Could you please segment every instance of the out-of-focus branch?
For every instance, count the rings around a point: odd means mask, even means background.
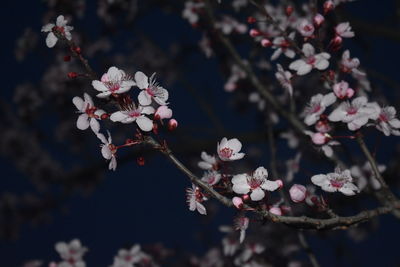
[[[371,168],[376,178],[379,182],[381,186],[380,192],[376,195],[379,200],[386,205],[390,206],[394,206],[397,202],[398,204],[398,200],[397,198],[389,188],[378,169],[377,164],[374,158],[366,145],[360,132],[357,135],[356,139],[362,151],[366,157],[371,166]],[[400,210],[397,209],[400,207],[398,207],[392,211],[392,214],[398,218],[400,218]]]

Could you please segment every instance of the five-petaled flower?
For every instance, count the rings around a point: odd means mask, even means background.
[[[133,102],[127,106],[125,110],[118,111],[111,114],[110,119],[115,122],[119,122],[127,124],[128,123],[136,122],[139,128],[144,131],[147,132],[152,130],[153,128],[153,121],[145,115],[150,115],[154,113],[154,108],[150,106],[142,106],[140,105],[136,107],[136,106]]]
[[[232,189],[235,193],[240,194],[246,194],[251,192],[250,197],[252,201],[258,201],[264,198],[265,194],[264,190],[274,191],[282,186],[282,181],[280,180],[272,181],[267,179],[268,177],[268,171],[263,167],[259,167],[254,171],[252,175],[246,174],[246,173],[233,176],[232,181],[233,186]]]
[[[380,113],[377,120],[376,128],[384,133],[386,136],[393,135],[399,136],[400,134],[400,120],[396,118],[396,110],[394,107],[390,106],[389,107],[385,107],[381,108]]]
[[[65,20],[63,15],[59,15],[56,20],[56,24],[50,23],[49,23],[42,27],[41,31],[44,32],[48,32],[48,34],[46,40],[46,45],[50,48],[54,47],[58,40],[57,36],[53,33],[53,31],[57,31],[59,33],[64,35],[67,40],[71,40],[72,38],[70,31],[72,31],[73,27],[67,25],[67,20]]]
[[[341,121],[347,123],[348,129],[354,131],[358,129],[367,123],[369,119],[376,120],[379,116],[380,112],[380,108],[378,104],[374,102],[368,103],[367,97],[361,96],[356,98],[350,103],[347,101],[340,104],[328,117],[329,120],[335,122]]]
[[[81,114],[78,118],[77,123],[76,121],[77,128],[81,130],[85,130],[90,126],[94,133],[98,133],[100,129],[100,125],[98,121],[105,112],[104,110],[98,109],[95,107],[92,98],[86,93],[84,93],[84,99],[81,98],[77,96],[72,99],[73,103]]]
[[[117,166],[116,156],[117,148],[113,143],[112,145],[112,138],[109,132],[108,133],[108,139],[101,133],[97,133],[97,135],[96,136],[101,140],[102,144],[100,145],[101,149],[101,152],[103,156],[106,160],[110,160],[109,165],[109,169],[111,170],[115,170]]]
[[[305,43],[302,48],[303,53],[305,58],[296,60],[289,65],[289,69],[294,70],[296,71],[298,75],[304,75],[308,73],[314,68],[318,69],[319,70],[324,70],[329,67],[329,63],[328,58],[329,60],[330,56],[328,53],[324,52],[317,54],[315,54],[315,50],[313,46],[309,43]]]
[[[113,66],[108,69],[107,73],[103,74],[100,81],[96,80],[92,81],[92,85],[96,90],[101,92],[96,97],[102,98],[109,97],[107,96],[125,93],[131,89],[131,87],[135,85],[135,82],[129,77],[131,76],[126,75],[124,71],[117,68]]]
[[[210,171],[206,171],[202,177],[201,180],[207,183],[208,185],[212,186],[216,184],[220,181],[221,177],[221,174],[216,171],[212,170],[208,170]]]
[[[201,192],[200,188],[192,184],[192,188],[188,188],[186,189],[187,203],[189,207],[189,210],[193,211],[197,210],[200,214],[205,215],[206,215],[206,209],[202,203],[203,201],[207,200],[207,199],[203,193]]]
[[[310,101],[304,112],[305,117],[304,122],[309,126],[314,124],[320,119],[320,115],[324,112],[327,107],[331,105],[336,101],[336,96],[332,93],[330,93],[325,95],[319,94],[313,96]]]
[[[242,159],[244,157],[245,153],[239,152],[241,150],[242,146],[241,142],[237,139],[235,138],[228,140],[224,137],[221,141],[217,146],[217,150],[219,158],[223,161],[230,161]]]
[[[64,242],[58,242],[54,245],[56,250],[64,261],[60,264],[57,266],[62,266],[83,267],[86,265],[85,264],[82,259],[82,258],[87,251],[88,250],[87,248],[82,246],[80,241],[78,239],[74,239],[68,243]],[[71,265],[66,265],[69,264]]]
[[[330,192],[334,192],[338,191],[348,196],[355,195],[359,190],[356,185],[352,183],[353,180],[350,173],[350,170],[346,170],[342,171],[338,168],[336,168],[334,173],[322,174],[314,175],[311,179],[312,183],[316,185],[321,187],[325,191]]]
[[[281,86],[289,92],[290,96],[294,95],[293,94],[293,89],[291,81],[292,76],[291,72],[287,71],[286,72],[280,64],[277,64],[277,70],[278,70],[275,74],[275,76],[279,82]]]
[[[159,85],[155,80],[155,74],[154,72],[150,78],[146,76],[143,72],[139,71],[135,73],[135,79],[137,87],[142,90],[139,94],[138,99],[140,104],[144,106],[152,104],[152,98],[158,105],[167,105],[168,95],[169,97],[168,91]]]
[[[201,159],[203,160],[198,162],[198,166],[202,169],[207,170],[217,170],[218,168],[218,162],[215,156],[210,155],[203,151],[201,154]]]

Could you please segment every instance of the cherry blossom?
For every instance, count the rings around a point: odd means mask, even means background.
[[[356,185],[352,183],[353,180],[351,176],[350,170],[346,170],[342,171],[338,168],[336,168],[334,173],[322,174],[314,175],[311,179],[312,183],[316,185],[321,187],[325,191],[330,192],[334,192],[338,191],[348,196],[355,195],[359,190]]]
[[[236,258],[235,257],[235,262],[234,262],[236,266],[244,266],[251,258],[254,254],[260,254],[265,251],[265,246],[260,243],[247,243],[246,242],[245,247],[240,255]]]
[[[78,239],[74,239],[68,243],[64,242],[59,242],[55,244],[55,248],[56,250],[64,261],[58,264],[57,266],[72,267],[84,267],[85,263],[82,259],[82,258],[87,251],[88,250],[87,248],[82,246],[80,241]]]
[[[216,28],[221,30],[224,34],[228,35],[235,31],[236,32],[242,34],[246,33],[247,31],[247,25],[240,23],[232,17],[230,16],[228,16],[224,15],[222,21],[216,22],[215,25]]]
[[[252,175],[244,174],[233,175],[232,182],[233,186],[232,189],[235,193],[240,194],[246,194],[251,192],[250,197],[252,201],[258,201],[264,198],[265,196],[264,190],[274,191],[282,186],[282,181],[279,180],[275,181],[268,180],[268,171],[263,167],[259,167],[254,171]]]
[[[275,37],[273,41],[273,46],[271,47],[276,49],[271,56],[271,60],[275,60],[283,53],[286,57],[290,58],[294,58],[295,57],[295,53],[293,49],[290,48],[290,43],[283,37]],[[289,35],[289,39],[294,39],[295,34],[294,32],[290,34]]]
[[[217,160],[215,156],[212,156],[203,151],[201,154],[201,157],[202,161],[198,162],[198,166],[202,169],[207,170],[214,170],[218,169],[218,164]]]
[[[286,176],[286,180],[287,182],[291,182],[293,180],[294,176],[299,170],[300,166],[301,152],[298,152],[295,157],[294,159],[290,159],[286,161],[286,167],[287,171]]]
[[[299,24],[297,28],[297,29],[303,37],[312,37],[314,33],[315,28],[314,28],[313,24],[308,21],[309,20],[303,19]]]
[[[150,115],[154,113],[154,108],[150,106],[143,106],[139,105],[138,107],[132,102],[131,104],[127,106],[125,110],[118,111],[111,114],[110,119],[115,122],[128,123],[136,122],[139,128],[144,131],[147,132],[152,130],[153,128],[153,121],[146,116],[144,115]]]
[[[354,33],[352,30],[349,22],[345,22],[338,24],[335,28],[335,32],[337,36],[339,36],[343,38],[350,38],[354,37],[355,34]]]
[[[285,71],[280,64],[277,64],[277,70],[278,70],[275,74],[276,79],[278,80],[280,84],[284,89],[288,90],[290,96],[293,96],[293,89],[291,81],[292,75],[289,71]]]
[[[137,87],[142,90],[139,94],[138,99],[140,104],[144,106],[150,105],[153,99],[157,104],[162,105],[167,105],[167,102],[169,95],[168,91],[162,87],[156,82],[155,77],[155,73],[149,78],[142,72],[139,71],[135,73],[135,79]]]
[[[187,199],[187,203],[189,207],[189,210],[193,211],[197,210],[200,214],[205,215],[206,215],[206,209],[202,203],[203,201],[208,200],[200,190],[201,189],[193,184],[192,183],[192,188],[187,188],[186,191]]]
[[[190,24],[194,25],[198,22],[199,18],[199,10],[203,8],[204,7],[204,3],[202,2],[186,1],[185,4],[184,10],[182,12],[182,17],[187,20],[188,20]]]
[[[109,165],[109,169],[115,171],[115,170],[117,166],[116,156],[117,148],[113,143],[112,145],[112,138],[109,132],[108,133],[108,139],[106,139],[104,135],[98,132],[96,136],[101,140],[102,144],[101,145],[101,151],[102,155],[106,160],[110,160]]]
[[[291,200],[296,203],[303,202],[305,199],[307,194],[307,190],[305,186],[299,184],[295,184],[290,188],[289,192]]]
[[[313,143],[319,146],[319,149],[321,149],[325,155],[325,156],[329,158],[333,156],[333,150],[331,146],[341,145],[338,141],[332,140],[332,138],[329,134],[325,133],[321,133],[319,132],[315,133],[310,131],[305,131],[304,133],[309,136],[310,136]]]
[[[318,69],[319,70],[324,70],[329,67],[329,63],[328,58],[329,60],[330,56],[328,53],[322,52],[324,53],[315,54],[315,50],[313,46],[309,43],[305,43],[302,48],[303,53],[305,58],[296,60],[289,65],[289,69],[294,70],[296,71],[298,75],[304,75],[308,73],[314,68]]]
[[[243,206],[243,199],[239,197],[233,197],[232,200],[233,205],[238,209],[241,209]]]
[[[357,187],[361,190],[362,190],[369,184],[371,185],[373,189],[377,190],[381,188],[381,184],[380,183],[376,177],[374,172],[371,167],[370,163],[367,161],[361,168],[358,166],[352,166],[350,170],[352,177],[356,178],[357,183]],[[386,169],[386,166],[382,164],[378,164],[377,167],[379,173],[383,173]]]
[[[247,77],[246,71],[245,73],[242,69],[242,68],[235,64],[234,63],[231,67],[231,73],[224,86],[225,91],[230,92],[234,91],[237,87],[237,85],[238,81]]]
[[[396,110],[394,107],[390,106],[389,107],[385,107],[381,108],[379,115],[376,122],[376,128],[384,133],[386,136],[393,135],[399,136],[400,134],[400,120],[396,118]]]
[[[341,69],[343,72],[356,74],[360,76],[365,76],[365,73],[357,69],[359,68],[360,62],[358,58],[350,58],[350,52],[349,50],[345,50],[342,55],[341,64]]]
[[[150,257],[143,252],[142,253],[140,245],[137,244],[133,246],[129,250],[125,249],[120,249],[118,252],[117,256],[114,257],[114,262],[112,266],[111,267],[132,267],[146,259]]]
[[[312,97],[308,105],[305,109],[304,113],[305,117],[304,122],[309,126],[314,124],[320,119],[320,115],[324,112],[327,107],[333,104],[336,100],[334,93],[330,93],[325,95],[319,94],[318,94]]]
[[[88,94],[84,93],[84,99],[81,98],[77,96],[73,98],[72,102],[76,107],[81,114],[78,118],[77,123],[76,121],[77,128],[81,130],[85,130],[90,126],[94,133],[95,133],[99,132],[100,128],[100,124],[97,120],[101,119],[102,115],[104,115],[106,111],[99,109],[97,109],[94,105],[92,98]]]
[[[103,74],[100,81],[96,80],[92,81],[92,85],[96,90],[100,92],[97,97],[101,98],[105,98],[113,94],[121,94],[126,92],[130,90],[133,85],[134,87],[135,83],[130,76],[126,75],[124,71],[117,68],[113,66],[108,69],[107,73]]]
[[[223,238],[222,241],[223,251],[224,255],[229,256],[233,256],[239,248],[240,244],[237,240],[232,238],[226,237],[227,238]]]
[[[244,239],[245,239],[246,231],[249,225],[249,218],[244,216],[238,216],[234,221],[234,226],[235,230],[239,230],[240,232],[239,242],[242,243],[243,243]]]
[[[221,177],[221,174],[215,171],[211,170],[212,171],[206,171],[202,177],[201,180],[205,182],[209,185],[212,186],[216,184],[220,181]]]
[[[361,96],[356,98],[350,103],[347,101],[340,104],[328,117],[329,120],[335,122],[341,121],[347,123],[348,129],[354,131],[358,129],[367,123],[369,119],[376,120],[379,116],[380,112],[380,108],[377,103],[373,102],[374,103],[368,103],[367,97]]]
[[[334,84],[333,89],[333,90],[335,94],[339,99],[350,98],[354,95],[355,91],[351,88],[349,88],[349,84],[346,82],[342,80],[341,82]]]
[[[221,142],[217,144],[217,151],[219,158],[223,161],[232,161],[242,159],[245,155],[245,153],[239,152],[241,150],[242,146],[241,142],[237,139],[236,138],[230,139],[228,140],[225,136],[221,141]]]
[[[56,20],[56,24],[50,23],[42,27],[41,31],[44,32],[48,32],[48,34],[46,40],[46,45],[50,48],[54,47],[58,40],[57,36],[53,33],[53,29],[60,33],[64,35],[67,40],[71,40],[72,38],[71,33],[70,33],[73,29],[73,27],[67,25],[67,20],[65,20],[63,15],[59,15]]]

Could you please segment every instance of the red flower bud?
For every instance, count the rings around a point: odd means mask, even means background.
[[[170,119],[168,123],[168,128],[171,132],[172,131],[176,129],[178,125],[178,122],[174,119]]]
[[[145,165],[145,161],[144,157],[138,157],[137,160],[137,164],[140,166],[144,166]]]
[[[68,77],[72,79],[73,78],[75,78],[79,75],[75,72],[69,72],[67,75]]]
[[[256,20],[254,17],[250,16],[247,18],[247,23],[249,24],[253,24],[257,21]]]
[[[66,62],[69,62],[71,60],[71,56],[69,55],[65,55],[67,56],[64,56],[63,60]]]
[[[285,13],[287,17],[291,16],[291,14],[292,14],[294,10],[293,6],[290,6],[290,5],[286,7],[285,12]]]

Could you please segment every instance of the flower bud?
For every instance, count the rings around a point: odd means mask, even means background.
[[[325,133],[316,132],[318,133],[314,133],[312,137],[312,141],[314,144],[321,145],[326,144],[329,139],[329,135]]]
[[[141,166],[145,165],[145,161],[144,157],[138,157],[137,159],[137,163],[140,167]]]
[[[178,122],[174,119],[170,119],[168,123],[168,128],[171,132],[172,131],[176,129],[178,125]]]
[[[330,131],[331,131],[331,127],[327,120],[320,120],[315,124],[315,128],[318,132],[322,133],[326,133]]]
[[[279,207],[275,206],[272,206],[269,210],[270,213],[281,216],[282,215],[282,211]]]
[[[294,10],[293,6],[290,6],[290,5],[285,8],[285,13],[287,17],[291,16],[291,14],[292,14]]]
[[[253,24],[257,21],[256,20],[254,17],[250,16],[247,18],[247,23],[249,24]]]
[[[305,187],[302,185],[298,184],[294,184],[290,189],[289,192],[291,200],[296,203],[302,202],[305,200],[307,192],[306,187]]]
[[[324,16],[322,16],[322,15],[318,13],[318,14],[315,15],[313,19],[313,23],[316,28],[317,26],[317,28],[321,26],[325,20]]]
[[[268,47],[272,46],[272,43],[269,39],[265,38],[261,40],[261,45],[264,47]]]
[[[75,72],[69,72],[67,75],[68,77],[72,79],[73,78],[75,78],[79,75]]]
[[[237,209],[242,209],[243,205],[243,201],[242,198],[238,197],[233,197],[232,202]]]
[[[263,35],[262,34],[259,30],[255,29],[251,29],[249,33],[251,37],[255,37]]]
[[[69,55],[65,55],[67,56],[64,56],[63,60],[66,62],[69,62],[71,60],[71,56]]]
[[[334,9],[334,5],[333,1],[329,0],[327,1],[323,4],[324,15],[325,14],[326,14]]]

